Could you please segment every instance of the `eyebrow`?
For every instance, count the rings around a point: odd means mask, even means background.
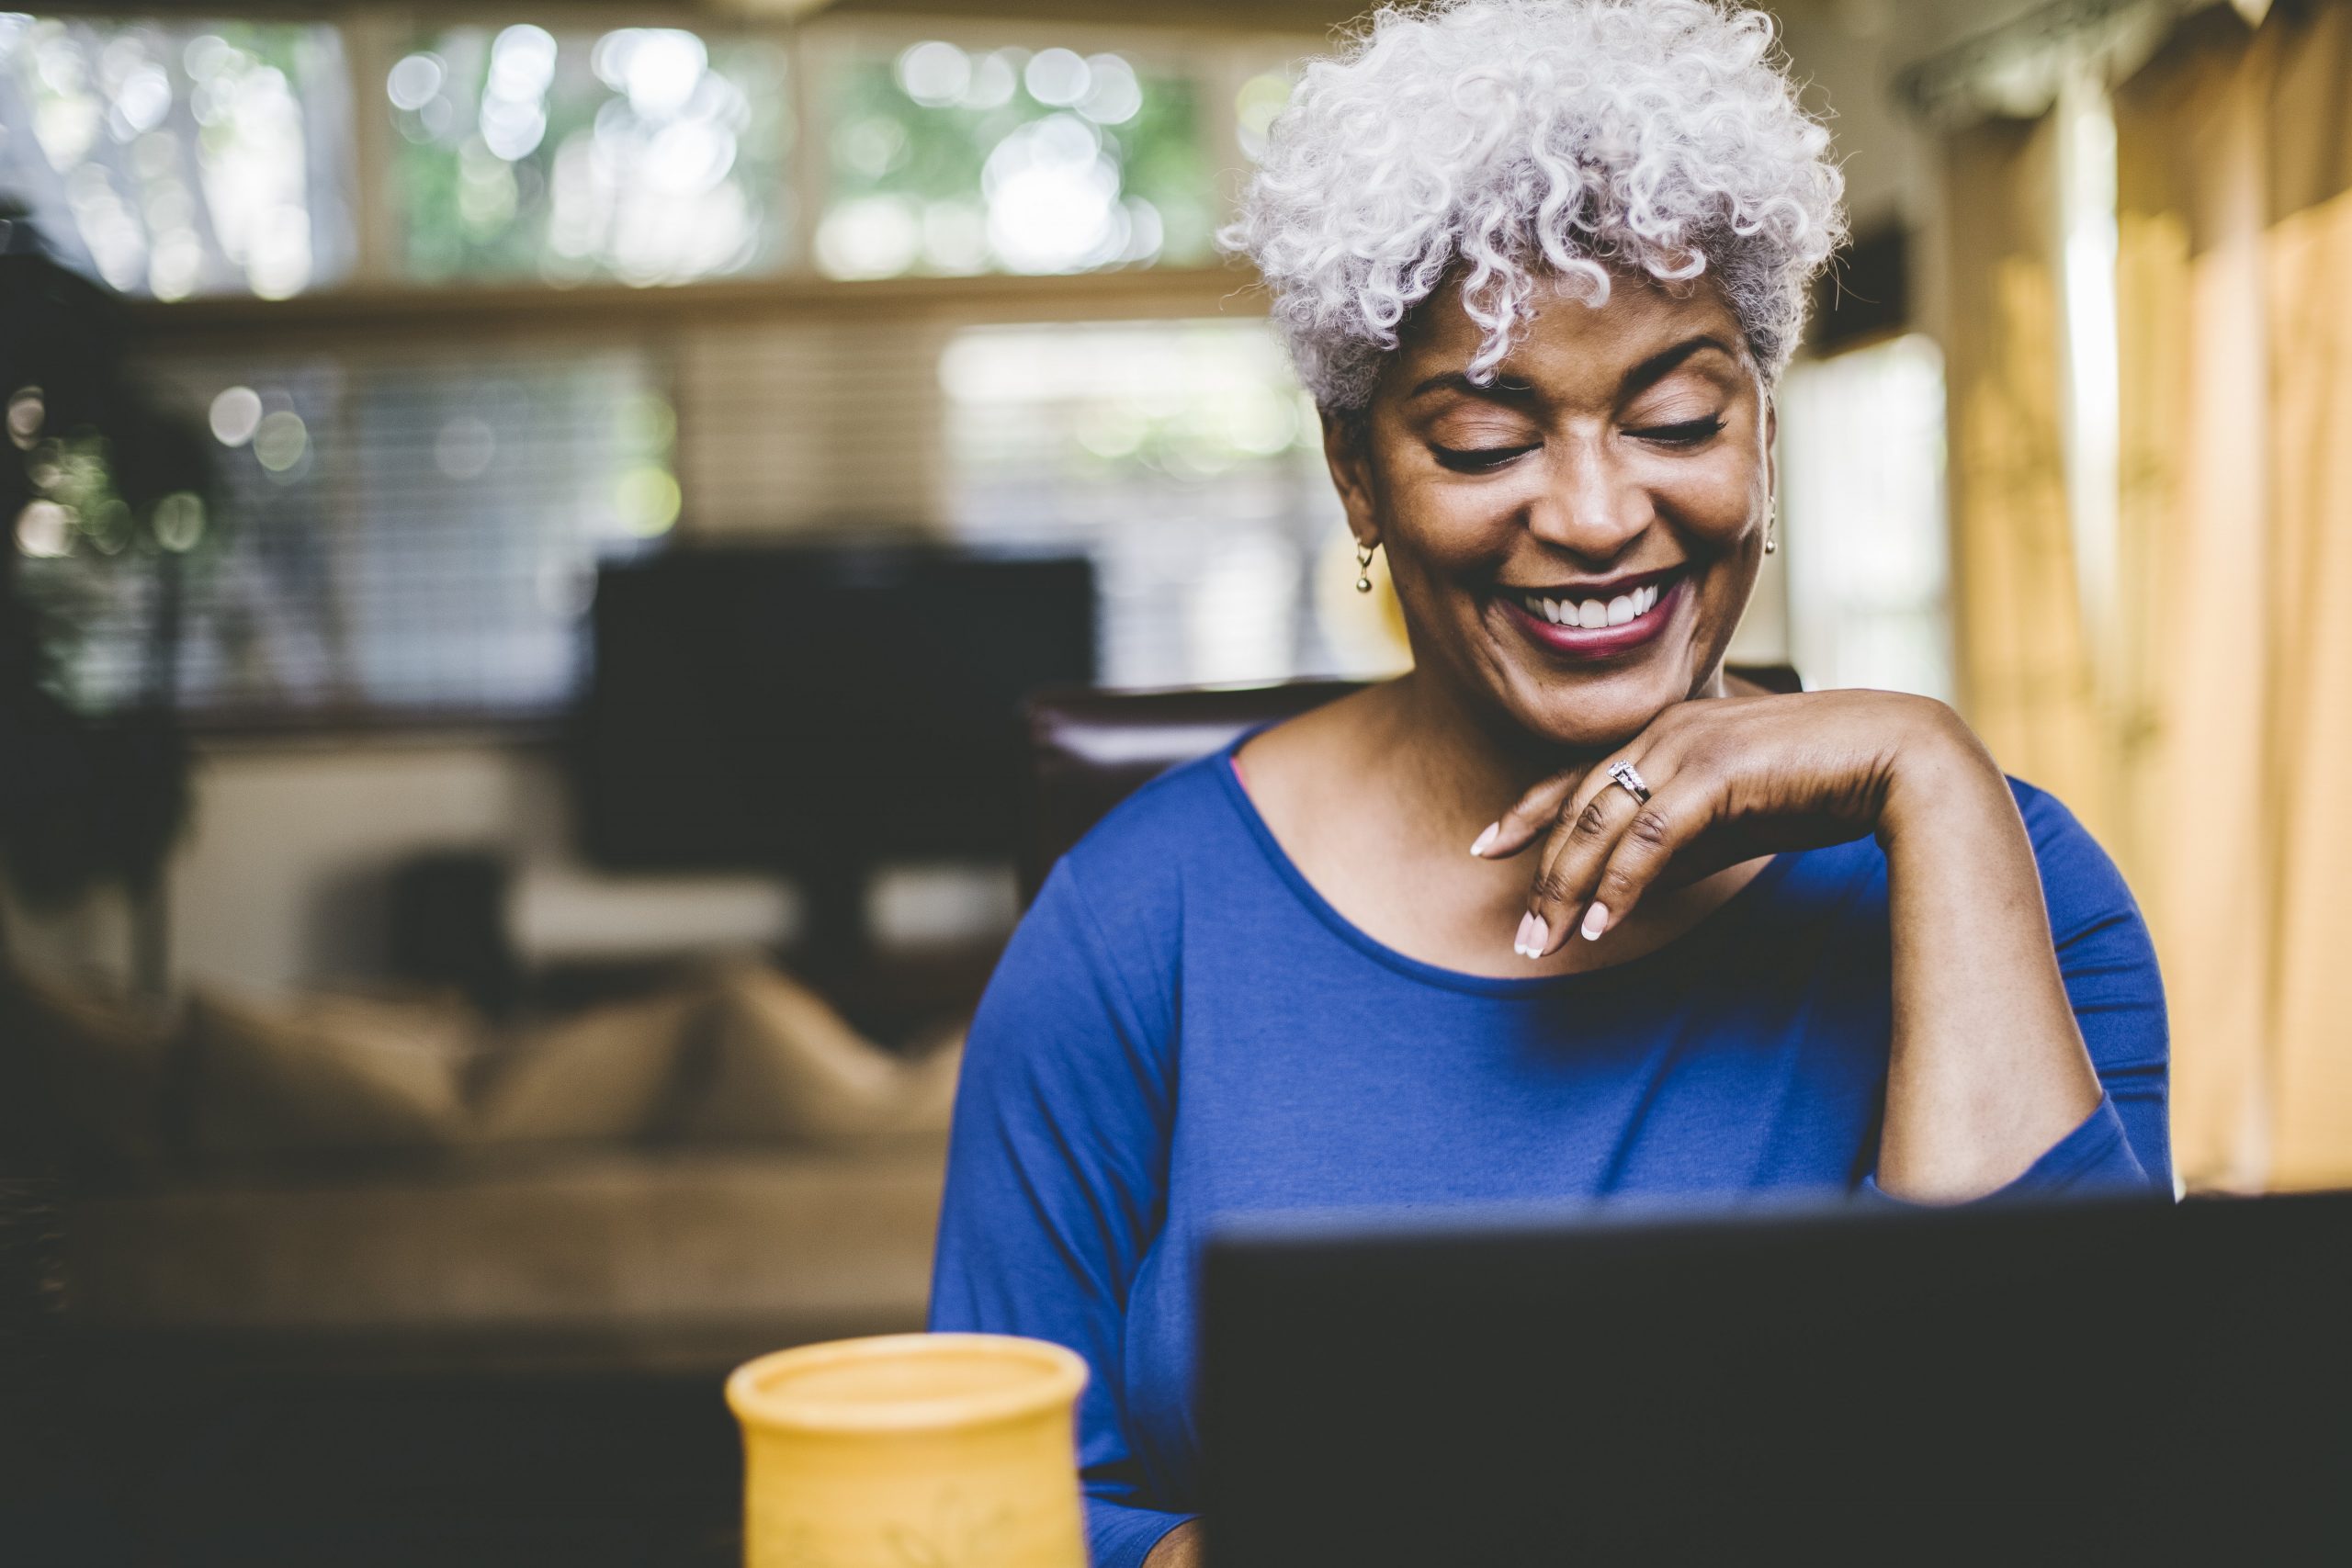
[[[1650,356],[1626,374],[1621,390],[1628,395],[1643,389],[1661,379],[1691,356],[1710,348],[1732,358],[1736,358],[1730,347],[1714,335],[1702,333],[1695,335]]]
[[[1679,342],[1645,359],[1627,373],[1621,383],[1621,396],[1631,395],[1657,382],[1692,355],[1710,348],[1736,359],[1736,355],[1720,338],[1703,333]],[[1525,383],[1499,379],[1483,386],[1472,381],[1464,372],[1450,371],[1432,376],[1414,387],[1407,396],[1408,402],[1434,390],[1450,389],[1475,397],[1521,399],[1531,395],[1533,389]]]
[[[1499,378],[1484,385],[1472,381],[1464,372],[1450,371],[1432,376],[1411,389],[1406,400],[1415,400],[1432,390],[1448,389],[1476,397],[1493,398],[1524,398],[1532,394],[1533,389],[1526,384]]]

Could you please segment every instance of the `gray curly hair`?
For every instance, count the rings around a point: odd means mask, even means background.
[[[1312,396],[1328,411],[1361,410],[1408,314],[1459,269],[1464,311],[1486,333],[1468,372],[1484,382],[1509,351],[1515,328],[1532,314],[1539,271],[1581,285],[1590,304],[1606,300],[1613,267],[1676,282],[1713,269],[1769,386],[1797,347],[1810,282],[1845,235],[1841,175],[1829,155],[1829,133],[1799,106],[1767,14],[1710,0],[1442,0],[1440,4],[1384,6],[1337,55],[1313,61],[1270,132],[1268,152],[1221,243],[1254,261],[1273,297],[1272,316]]]

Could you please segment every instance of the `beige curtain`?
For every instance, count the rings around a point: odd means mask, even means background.
[[[2233,12],[2200,17],[2117,95],[2122,525],[2129,717],[2119,738],[2129,784],[2115,848],[2148,915],[2163,961],[2174,1035],[2174,1141],[2182,1173],[2193,1186],[2262,1186],[2269,1163],[2277,782],[2267,722],[2276,563],[2265,439],[2269,422],[2262,263],[2258,103],[2251,93],[2249,39]]]
[[[2352,1185],[2352,0],[2274,9],[2258,31],[2222,6],[2199,14],[2117,93],[2121,425],[2119,648],[2089,648],[2076,601],[2064,479],[2052,124],[1989,124],[1952,138],[1946,160],[1953,331],[1949,344],[1958,638],[1964,706],[2006,766],[2064,797],[2119,857],[2148,912],[2164,965],[2174,1026],[2174,1144],[2193,1187]]]
[[[2112,748],[2106,744],[2078,605],[2069,515],[2061,405],[2063,327],[2058,285],[2055,129],[2048,117],[2037,122],[1991,121],[1959,133],[1946,145],[1944,165],[1951,322],[1946,348],[1951,444],[1948,468],[1953,531],[1953,601],[1961,705],[2009,771],[2055,793],[2105,839],[2111,829]]]

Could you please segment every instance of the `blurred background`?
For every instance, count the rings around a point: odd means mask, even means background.
[[[1301,61],[1354,13],[1345,0],[716,0],[703,6],[271,4],[0,12],[0,929],[6,1348],[59,1333],[84,1349],[25,1409],[162,1407],[187,1439],[119,1448],[68,1483],[22,1454],[86,1548],[105,1516],[156,1561],[524,1561],[552,1538],[605,1561],[666,1561],[724,1530],[732,1468],[707,1375],[778,1343],[917,1325],[959,1027],[1019,910],[1017,697],[1042,685],[1166,686],[1391,673],[1405,660],[1392,601],[1361,596],[1315,426],[1251,285],[1212,244]],[[2121,862],[2156,931],[2173,1009],[2176,1151],[2190,1190],[2247,1191],[2352,1179],[2352,6],[2325,0],[1797,0],[1774,7],[1809,101],[1832,118],[1855,230],[1779,396],[1783,534],[1734,658],[1956,701],[2011,771],[2062,795]]]

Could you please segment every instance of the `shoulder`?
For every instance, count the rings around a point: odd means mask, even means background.
[[[1249,851],[1248,830],[1235,806],[1229,750],[1224,749],[1171,769],[1137,789],[1103,817],[1065,856],[1054,877],[1098,919],[1117,928],[1120,937],[1135,937],[1148,929],[1172,927],[1180,915],[1186,885],[1231,874],[1238,852]]]
[[[2120,872],[2092,833],[2057,796],[2012,776],[2008,782],[2034,852],[2053,930],[2061,944],[2089,928],[2120,920],[2139,927],[2141,915]]]
[[[1052,869],[999,964],[983,1013],[1032,1007],[1086,1005],[1109,1012],[1138,1038],[1159,1035],[1171,1017],[1185,904],[1204,877],[1230,876],[1230,860],[1248,837],[1216,771],[1230,765],[1222,751],[1172,769],[1141,787],[1105,815]]]

